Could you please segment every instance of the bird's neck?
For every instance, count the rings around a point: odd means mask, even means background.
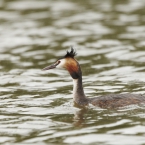
[[[82,81],[82,73],[81,68],[79,64],[76,60],[74,62],[74,59],[71,67],[70,65],[68,69],[67,69],[69,72],[73,80],[73,99],[76,104],[79,105],[83,106],[88,104],[88,100],[84,93]]]
[[[82,82],[82,77],[77,78],[79,79],[73,79],[73,96],[74,102],[78,104],[79,105],[83,105],[83,106],[88,104],[88,100],[84,93]]]

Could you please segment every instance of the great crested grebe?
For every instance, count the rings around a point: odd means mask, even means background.
[[[85,106],[89,104],[89,103],[95,106],[97,106],[103,108],[115,108],[122,107],[130,105],[135,104],[145,103],[145,96],[138,94],[128,94],[130,93],[124,94],[111,94],[103,96],[101,96],[93,98],[87,98],[84,93],[82,82],[82,73],[81,68],[79,64],[75,58],[76,53],[72,46],[71,49],[71,50],[67,52],[65,56],[58,60],[53,64],[44,68],[43,69],[43,70],[47,70],[57,68],[63,68],[67,70],[70,74],[73,80],[73,99],[76,104],[80,106]]]

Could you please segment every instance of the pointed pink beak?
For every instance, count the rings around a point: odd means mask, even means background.
[[[46,67],[41,70],[47,70],[56,68],[56,65],[54,64],[51,65]]]
[[[47,70],[56,68],[56,67],[60,62],[58,60],[57,62],[53,64],[42,69],[43,70]]]

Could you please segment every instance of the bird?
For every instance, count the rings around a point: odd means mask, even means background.
[[[114,109],[131,105],[136,104],[140,104],[145,103],[145,96],[144,96],[140,94],[133,94],[129,93],[123,94],[113,94],[103,95],[91,98],[87,97],[84,92],[82,78],[82,72],[81,67],[79,63],[76,59],[75,57],[77,54],[74,48],[72,46],[69,51],[68,49],[66,53],[66,54],[54,63],[42,69],[43,70],[48,70],[57,68],[61,68],[67,70],[72,78],[73,80],[73,100],[75,104],[82,107],[87,106],[91,103],[94,107],[95,106],[106,109]]]

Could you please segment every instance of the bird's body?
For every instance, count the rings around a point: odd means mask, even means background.
[[[83,89],[82,78],[82,74],[80,65],[74,57],[76,54],[73,48],[72,47],[70,52],[67,51],[67,54],[62,58],[57,61],[53,64],[49,66],[44,68],[43,70],[47,70],[57,68],[63,68],[67,70],[70,74],[73,80],[73,99],[76,104],[80,106],[85,106],[89,104],[103,108],[109,108],[113,109],[130,105],[134,104],[138,104],[145,103],[145,96],[137,94],[128,94],[130,93],[124,94],[111,94],[103,96],[96,97],[94,98],[90,98],[86,97]]]
[[[108,108],[113,109],[126,106],[134,104],[138,104],[145,103],[145,97],[142,95],[136,94],[132,94],[129,93],[125,94],[110,94],[105,96],[101,96],[96,98],[89,99],[89,101],[92,105],[97,106],[103,108]]]

